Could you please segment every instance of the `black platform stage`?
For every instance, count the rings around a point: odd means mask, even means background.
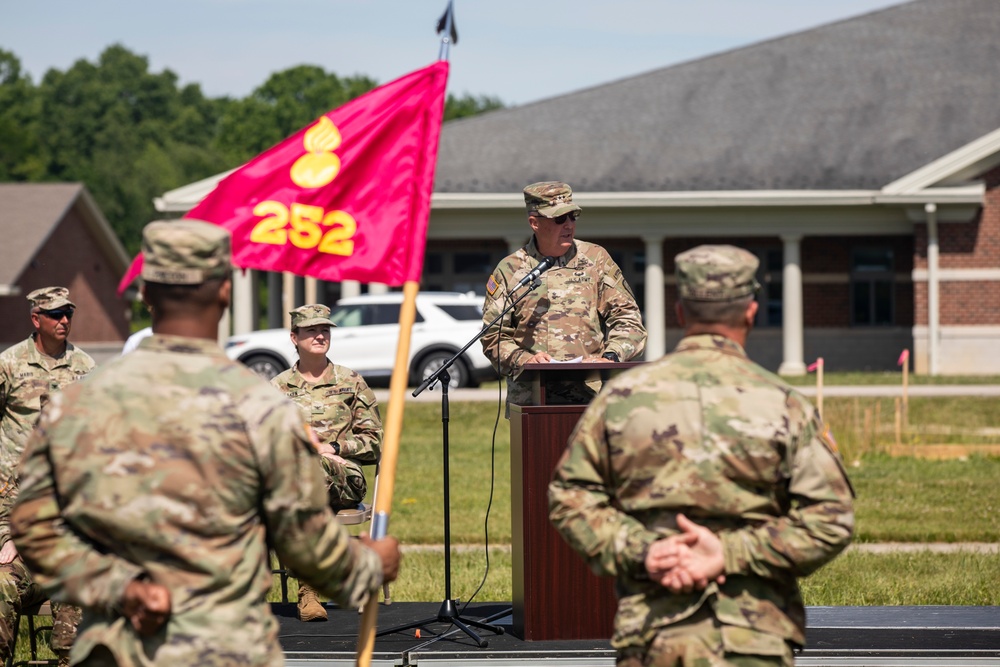
[[[928,606],[920,607],[812,607],[808,609],[807,649],[796,658],[799,667],[889,667],[902,666],[952,667],[1000,665],[1000,607],[966,607]],[[371,665],[390,666],[471,665],[509,666],[556,665],[579,667],[614,666],[614,652],[605,640],[525,642],[507,633],[501,635],[479,632],[489,645],[480,649],[473,640],[460,631],[448,632],[442,640],[427,644],[437,631],[450,629],[441,623],[424,627],[417,638],[414,630],[377,636]],[[331,608],[329,622],[307,623],[298,622],[294,603],[276,603],[272,606],[281,626],[281,640],[288,666],[354,665],[359,617],[357,611]],[[379,608],[379,631],[436,616],[440,603],[397,603]],[[459,608],[463,617],[484,620],[511,629],[510,604],[474,603],[467,609]]]

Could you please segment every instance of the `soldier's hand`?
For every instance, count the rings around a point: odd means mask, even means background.
[[[523,363],[546,363],[552,361],[552,358],[548,353],[544,352],[536,352]]]
[[[656,581],[676,594],[688,593],[694,590],[703,590],[712,580],[720,584],[725,582],[724,568],[725,562],[720,539],[711,531],[679,514],[677,518],[677,526],[683,532],[656,542],[650,547],[645,564],[651,580]]]
[[[136,631],[142,636],[146,637],[156,634],[169,618],[171,610],[171,599],[169,591],[166,587],[147,581],[135,579],[127,585],[123,599],[122,610]]]
[[[588,363],[613,363],[612,359],[605,358],[601,356],[589,356],[585,358],[584,357],[583,362]]]
[[[18,555],[17,549],[12,540],[8,540],[0,550],[0,564],[5,565],[10,564]]]
[[[372,540],[368,535],[361,535],[360,538],[363,544],[374,550],[379,556],[382,562],[384,582],[388,583],[394,581],[398,575],[401,558],[398,540],[390,535],[378,540]]]

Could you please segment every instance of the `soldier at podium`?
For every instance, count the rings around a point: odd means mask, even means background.
[[[528,404],[531,394],[531,385],[518,379],[525,364],[576,359],[584,361],[628,361],[636,358],[643,352],[646,334],[635,298],[619,267],[602,246],[575,239],[576,223],[582,208],[573,202],[571,186],[560,182],[539,182],[523,188],[527,217],[533,236],[526,245],[500,262],[487,282],[483,324],[489,324],[506,306],[512,289],[546,258],[553,258],[552,268],[541,275],[541,286],[535,289],[481,339],[484,352],[501,375],[507,378],[507,404]],[[551,395],[568,403],[588,403],[599,387],[575,384],[550,389]]]
[[[612,379],[581,417],[549,487],[550,517],[558,531],[597,573],[615,576],[619,598],[613,640],[620,667],[689,667],[693,665],[792,666],[794,648],[805,643],[805,612],[797,581],[832,559],[850,543],[853,532],[852,490],[832,439],[816,411],[798,391],[748,359],[743,349],[756,313],[756,256],[734,246],[699,246],[675,258],[680,300],[676,311],[685,336],[671,354]]]

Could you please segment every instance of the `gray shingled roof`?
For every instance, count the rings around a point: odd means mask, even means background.
[[[590,192],[817,189],[876,189],[1000,127],[1000,0],[918,0],[862,16],[543,101],[444,124],[434,190],[441,192],[516,192],[530,182],[555,179],[567,181],[577,190]],[[559,71],[557,53],[551,71]]]

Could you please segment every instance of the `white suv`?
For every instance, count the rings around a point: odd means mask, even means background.
[[[331,319],[337,326],[331,330],[330,360],[359,372],[371,384],[390,379],[395,359],[400,326],[398,322],[402,293],[393,292],[341,299],[332,309]],[[456,353],[482,329],[482,297],[454,292],[426,292],[418,294],[416,319],[412,330],[409,361],[410,385],[417,385]],[[287,329],[270,329],[231,337],[225,346],[229,358],[240,361],[268,380],[290,367],[298,360]],[[495,378],[496,374],[477,340],[450,368],[451,387],[476,386],[486,378]]]

